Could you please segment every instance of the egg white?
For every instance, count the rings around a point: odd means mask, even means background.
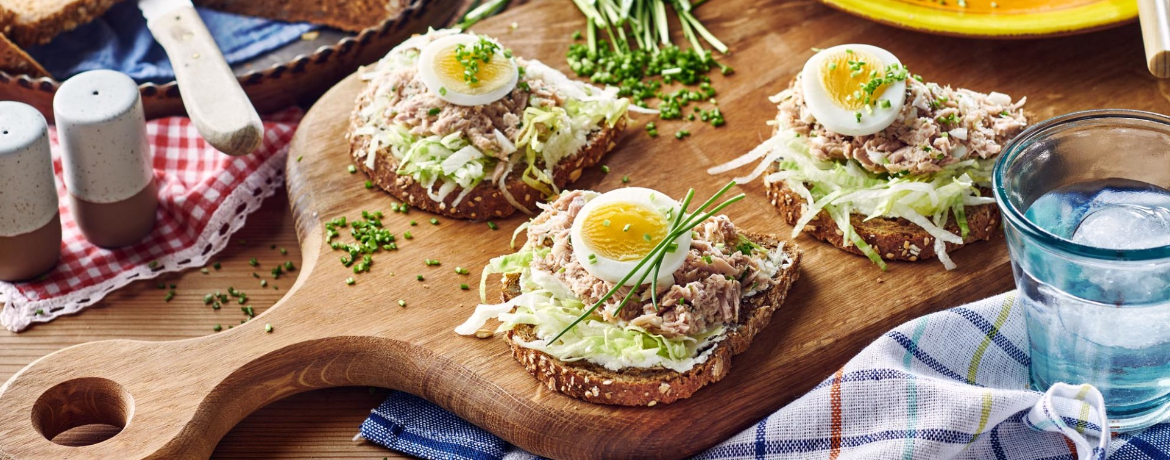
[[[590,200],[578,213],[570,230],[570,240],[574,254],[589,274],[612,283],[618,283],[635,269],[640,260],[620,261],[605,257],[587,245],[587,241],[582,235],[583,225],[590,213],[602,205],[615,202],[635,204],[655,211],[666,208],[674,209],[671,216],[680,211],[680,204],[672,198],[660,192],[648,188],[630,187],[607,192]],[[659,270],[658,286],[662,287],[674,285],[673,273],[684,264],[692,242],[691,232],[685,232],[673,241],[679,246],[674,252],[666,252]],[[647,264],[624,284],[628,286],[634,286],[643,273],[650,272],[643,284],[652,282],[653,273],[651,264]],[[590,254],[596,257],[596,263],[590,263]]]
[[[452,104],[464,106],[477,106],[489,104],[500,99],[513,91],[518,82],[519,74],[517,65],[513,59],[505,57],[501,52],[497,52],[492,59],[506,60],[510,65],[510,72],[498,80],[488,81],[480,81],[479,85],[497,86],[490,91],[480,94],[470,94],[462,92],[457,88],[444,86],[434,64],[440,53],[460,44],[470,47],[479,41],[481,37],[470,33],[463,33],[443,36],[432,41],[421,49],[417,63],[418,77],[427,88],[441,99]]]
[[[849,136],[859,136],[873,134],[883,130],[894,122],[904,106],[906,83],[901,80],[888,85],[880,97],[872,101],[872,111],[862,108],[860,122],[856,114],[860,111],[836,105],[824,86],[821,73],[825,59],[839,53],[844,53],[847,49],[870,54],[881,61],[881,71],[891,65],[901,65],[900,61],[889,51],[872,45],[856,44],[845,44],[822,50],[807,61],[801,73],[801,83],[806,105],[816,121],[832,132]],[[882,107],[882,101],[888,101],[891,107]]]

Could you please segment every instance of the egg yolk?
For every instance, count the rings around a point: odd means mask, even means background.
[[[473,83],[467,82],[464,77],[465,67],[459,62],[456,52],[457,45],[453,45],[436,54],[434,61],[432,65],[443,86],[447,90],[469,95],[476,95],[489,93],[509,81],[510,73],[514,71],[510,60],[497,53],[493,55],[489,63],[477,61],[478,69],[476,76],[479,82]]]
[[[822,62],[820,71],[821,83],[829,97],[835,105],[850,110],[858,110],[865,106],[865,95],[861,91],[861,87],[872,79],[870,73],[876,71],[880,76],[885,70],[881,61],[871,54],[854,50],[846,50],[826,57]],[[886,85],[880,85],[870,96],[871,103],[880,97],[886,88]]]
[[[635,261],[644,258],[667,235],[668,223],[663,213],[632,203],[615,202],[598,206],[583,221],[581,235],[586,246],[599,256],[618,261]]]

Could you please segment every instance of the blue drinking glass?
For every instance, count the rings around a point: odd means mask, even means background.
[[[1006,235],[1020,303],[1025,313],[1031,352],[1030,376],[1033,388],[1043,391],[1056,382],[1092,384],[1104,394],[1112,431],[1130,431],[1170,419],[1170,190],[1170,116],[1130,110],[1093,110],[1065,115],[1034,125],[1007,145],[993,172],[993,192],[1004,217]]]

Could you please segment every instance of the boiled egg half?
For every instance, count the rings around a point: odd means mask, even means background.
[[[631,187],[607,192],[592,199],[579,211],[571,227],[570,236],[574,254],[589,274],[612,283],[621,283],[652,250],[667,237],[673,220],[681,210],[678,202],[665,194],[651,189]],[[673,284],[673,274],[685,261],[691,245],[691,232],[684,232],[673,240],[672,249],[667,251],[658,270],[658,286],[669,286]],[[644,273],[648,273],[643,284],[649,284],[654,278],[653,264],[647,263],[623,284],[633,287]]]
[[[832,132],[850,136],[873,135],[894,123],[904,104],[906,85],[906,71],[896,57],[887,50],[875,46],[860,44],[846,44],[822,50],[808,60],[801,73],[801,85],[807,107],[816,121]]]
[[[493,40],[478,35],[461,33],[441,37],[429,43],[421,49],[417,63],[419,78],[427,88],[441,99],[452,104],[467,106],[476,106],[488,104],[500,99],[511,92],[517,84],[519,76],[517,65],[512,58],[505,56],[504,48]]]

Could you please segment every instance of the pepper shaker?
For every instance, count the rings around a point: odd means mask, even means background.
[[[84,235],[95,245],[108,248],[127,246],[138,242],[153,230],[157,205],[157,188],[154,180],[151,153],[147,140],[142,101],[136,83],[123,73],[106,70],[96,70],[77,75],[62,84],[55,95],[53,103],[62,153],[64,176],[73,215]]]
[[[60,256],[62,235],[57,196],[46,121],[39,111],[25,104],[14,102],[0,102],[0,281],[17,281],[31,279],[48,271],[56,265]]]

